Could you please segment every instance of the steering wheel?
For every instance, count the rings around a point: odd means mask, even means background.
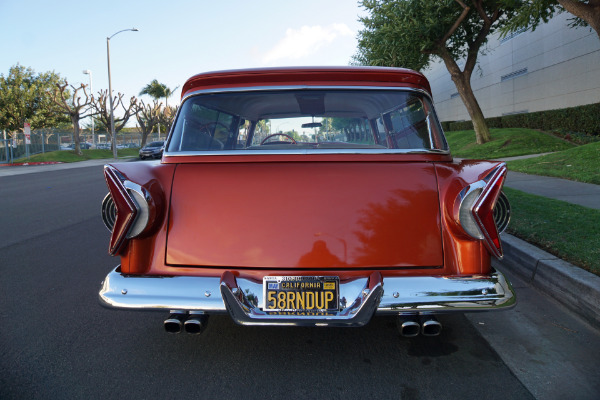
[[[277,133],[269,135],[262,140],[260,144],[261,145],[262,145],[266,144],[267,140],[275,136],[283,136],[288,138],[291,140],[292,144],[297,144],[297,143],[293,137],[287,134],[283,133]]]

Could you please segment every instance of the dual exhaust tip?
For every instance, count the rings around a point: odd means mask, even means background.
[[[169,317],[164,322],[164,328],[166,332],[176,334],[180,333],[184,331],[189,334],[200,334],[205,330],[208,323],[208,315],[199,312],[195,312],[172,312]]]
[[[200,334],[206,329],[208,322],[208,315],[198,312],[185,312],[172,312],[168,318],[164,322],[164,328],[166,332],[174,334],[180,333],[184,331],[189,334]],[[441,333],[442,327],[441,323],[433,316],[399,316],[397,323],[398,329],[400,334],[405,337],[415,337],[421,334],[424,336],[437,336]]]
[[[438,336],[441,332],[442,328],[441,324],[434,316],[400,316],[398,319],[397,324],[399,332],[402,336],[409,337],[415,337],[421,334],[424,336]]]

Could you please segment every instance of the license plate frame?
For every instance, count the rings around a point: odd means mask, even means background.
[[[263,296],[264,302],[263,311],[270,313],[284,313],[287,315],[301,315],[309,313],[324,314],[330,314],[339,311],[339,276],[267,276],[263,278]]]

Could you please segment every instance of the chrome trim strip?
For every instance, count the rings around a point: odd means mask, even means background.
[[[140,207],[127,189],[125,185],[126,180],[120,172],[116,168],[109,164],[103,166],[105,179],[112,197],[113,195],[109,181],[112,182],[117,191],[122,197],[131,209],[131,213],[127,214],[127,219],[125,224],[127,231],[117,237],[118,241],[113,245],[113,238],[115,235],[114,224],[112,230],[111,241],[109,245],[109,254],[114,255],[116,254],[123,244],[125,240],[129,238],[129,234],[136,222],[137,218],[140,213]],[[119,211],[115,202],[116,216],[118,217]],[[115,218],[115,225],[118,219],[118,218]]]
[[[429,149],[325,149],[321,150],[313,149],[297,149],[295,150],[238,150],[216,151],[192,151],[170,152],[164,152],[163,155],[176,157],[189,156],[227,156],[266,155],[294,155],[317,154],[434,154],[447,155],[451,153],[447,150]]]
[[[329,90],[333,89],[350,90],[395,90],[417,92],[425,95],[433,103],[432,97],[426,90],[416,88],[401,86],[365,86],[339,85],[289,85],[285,86],[260,86],[238,87],[204,89],[191,92],[182,99],[180,103],[181,104],[189,98],[197,95],[234,92],[263,91],[278,91],[301,90]]]
[[[162,155],[175,157],[182,156],[243,155],[258,154],[262,155],[271,154],[287,155],[302,154],[427,154],[431,153],[449,155],[451,150],[435,149],[387,149],[383,150],[375,149],[342,149],[320,150],[306,149],[302,151],[298,150],[243,150],[221,151],[169,152],[166,150],[169,146],[173,130],[176,124],[184,102],[193,97],[205,94],[256,91],[278,91],[301,90],[388,90],[417,92],[427,97],[430,102],[433,109],[435,110],[432,97],[426,90],[409,87],[397,86],[398,87],[386,86],[326,86],[297,85],[293,86],[258,86],[208,89],[198,90],[187,94],[181,101],[167,138],[165,141],[165,150]],[[433,147],[433,141],[431,137],[430,121],[428,121],[428,126],[430,137],[430,142]],[[443,132],[440,126],[440,132]]]
[[[507,166],[503,163],[497,167],[484,178],[486,185],[481,195],[477,199],[474,204],[472,212],[474,218],[479,226],[482,227],[484,222],[480,220],[479,212],[481,206],[489,196],[490,192],[487,188],[493,188],[496,184],[507,172]],[[497,231],[500,248],[498,249],[494,246],[493,241],[488,231],[484,229],[480,229],[485,238],[484,242],[490,253],[500,260],[504,259],[503,258],[502,242],[499,239],[500,232]]]
[[[260,311],[263,305],[262,282],[239,278],[235,278],[235,285],[226,284],[224,288],[219,277],[203,277],[181,276],[171,277],[137,276],[121,274],[118,267],[108,274],[103,283],[98,297],[102,305],[111,308],[154,310],[174,310],[203,311],[208,314],[227,313],[224,298],[234,310],[233,315],[242,323],[248,318],[251,324],[273,325],[278,322],[263,318],[245,317],[239,314],[239,309],[252,309]],[[376,314],[433,313],[482,311],[511,308],[516,302],[515,293],[503,274],[493,270],[490,275],[404,277],[388,277],[382,279],[384,289],[376,309]],[[371,306],[379,295],[372,290],[365,295],[362,291],[369,286],[369,275],[350,281],[340,281],[340,307],[344,310],[356,310],[356,313]],[[340,319],[341,326],[348,326],[365,320],[364,311],[359,320]],[[286,324],[294,324],[302,318],[295,317],[280,321]],[[314,318],[304,322],[310,325],[316,325]],[[335,321],[318,321],[330,325],[335,325]],[[360,298],[358,309],[355,303]]]
[[[428,113],[427,117],[426,118],[426,123],[429,135],[430,144],[431,150],[437,150],[432,146],[434,146],[434,142],[432,133],[431,122],[431,113]]]

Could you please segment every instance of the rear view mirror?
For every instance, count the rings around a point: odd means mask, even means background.
[[[320,122],[313,122],[309,123],[305,123],[300,126],[303,128],[311,128],[322,127],[322,123]]]

